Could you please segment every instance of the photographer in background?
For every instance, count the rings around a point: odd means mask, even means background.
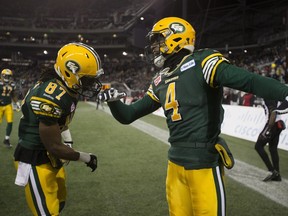
[[[277,117],[277,113],[276,111],[278,102],[274,100],[264,100],[263,109],[264,107],[265,114],[267,118],[267,121],[263,129],[259,135],[255,145],[255,149],[265,164],[269,172],[268,176],[262,180],[265,182],[270,181],[281,181],[280,171],[279,167],[279,163],[278,146],[280,134],[286,127],[284,122]],[[268,155],[266,151],[265,152],[265,147],[267,143],[268,143],[271,160],[270,160]]]

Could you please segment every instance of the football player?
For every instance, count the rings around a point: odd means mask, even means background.
[[[75,112],[78,100],[81,95],[85,97],[89,95],[92,97],[98,94],[101,88],[101,83],[98,78],[104,73],[102,68],[100,59],[95,50],[91,47],[82,43],[69,43],[61,48],[58,52],[54,69],[50,70],[43,70],[39,81],[27,93],[22,103],[21,109],[23,114],[19,124],[19,142],[14,152],[15,164],[17,171],[15,185],[24,186],[27,203],[33,215],[58,215],[63,208],[66,200],[65,171],[62,164],[68,161],[77,161],[84,162],[94,172],[97,167],[97,158],[95,154],[91,154],[74,150],[71,146],[72,142],[69,126]]]
[[[16,111],[20,110],[20,105],[18,101],[18,98],[16,90],[16,85],[13,79],[13,72],[9,69],[3,69],[1,73],[0,88],[0,122],[1,124],[4,116],[5,116],[7,124],[6,129],[6,134],[3,143],[6,147],[11,148],[12,146],[10,142],[10,136],[12,131],[13,121],[14,115],[12,102],[13,103],[17,106]]]
[[[158,21],[147,36],[149,43],[146,55],[159,69],[153,78],[150,86],[145,96],[131,105],[127,105],[118,100],[125,95],[114,89],[104,91],[100,98],[107,101],[113,115],[120,123],[129,124],[135,120],[153,112],[162,107],[164,111],[170,134],[169,141],[171,145],[168,152],[168,166],[166,182],[166,195],[171,216],[194,216],[198,215],[221,216],[225,215],[226,209],[226,202],[224,182],[224,172],[223,165],[230,170],[234,164],[234,159],[225,141],[220,136],[223,117],[222,99],[224,86],[251,93],[267,99],[284,100],[288,93],[288,87],[273,79],[261,76],[235,66],[224,56],[218,51],[211,49],[194,50],[195,40],[195,30],[187,21],[177,17],[167,17]]]

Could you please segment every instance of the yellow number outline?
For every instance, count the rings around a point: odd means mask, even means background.
[[[173,109],[173,114],[171,116],[172,121],[177,121],[182,120],[181,114],[178,111],[179,104],[177,100],[176,99],[175,82],[171,83],[170,83],[167,89],[166,95],[165,106],[164,104],[165,111],[172,109]]]
[[[47,86],[45,90],[46,93],[49,94],[53,94],[56,89],[58,85],[56,83],[50,82]],[[62,96],[66,93],[66,90],[60,86],[59,88],[61,92],[61,93],[56,96],[56,99],[59,100],[60,100]]]
[[[12,91],[13,90],[11,86],[3,86],[2,96],[10,96],[10,94]]]

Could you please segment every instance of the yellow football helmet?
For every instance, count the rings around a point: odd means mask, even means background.
[[[1,72],[1,80],[6,83],[7,83],[13,80],[13,74],[11,70],[9,69],[3,69]]]
[[[80,94],[86,91],[94,92],[92,96],[99,93],[101,89],[102,85],[98,79],[104,72],[102,68],[101,61],[99,56],[95,50],[91,47],[85,44],[81,43],[69,43],[61,48],[58,53],[54,67],[57,73],[65,83],[68,88]]]
[[[194,51],[195,39],[195,31],[193,27],[185,20],[177,17],[168,17],[160,20],[153,26],[152,30],[148,33],[147,37],[150,44],[145,48],[147,58],[152,60],[157,67],[162,67],[164,63],[165,59],[168,55],[172,55],[179,52],[183,48],[188,50],[192,53]]]

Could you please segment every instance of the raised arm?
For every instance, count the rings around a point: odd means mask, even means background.
[[[123,124],[129,124],[138,119],[155,111],[160,107],[160,104],[159,104],[150,98],[150,96],[146,95],[145,96],[134,103],[129,105],[125,104],[119,100],[118,101],[108,102],[108,105],[110,109],[112,114],[116,120]]]

